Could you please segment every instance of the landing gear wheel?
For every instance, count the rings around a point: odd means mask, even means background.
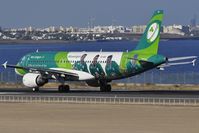
[[[100,90],[101,92],[105,92],[105,90],[104,86],[100,86]]]
[[[100,86],[100,91],[103,92],[111,92],[111,85],[107,84],[109,85],[104,85]]]
[[[111,92],[111,88],[112,90],[111,86],[112,85],[107,85],[106,92]]]
[[[69,92],[70,91],[70,87],[67,85],[61,85],[58,87],[58,91],[61,92]]]
[[[33,92],[38,92],[39,90],[39,88],[37,87],[33,88],[32,89]]]

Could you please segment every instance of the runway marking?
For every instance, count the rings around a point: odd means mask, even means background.
[[[7,95],[12,94],[13,95],[26,94],[23,92],[0,92],[0,95]]]

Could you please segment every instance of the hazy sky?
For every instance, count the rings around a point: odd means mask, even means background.
[[[162,9],[165,11],[165,15],[164,24],[166,25],[175,23],[176,24],[190,24],[190,19],[195,15],[199,16],[199,0],[0,0],[0,26],[9,28],[12,27],[25,27],[29,26],[38,27],[45,27],[53,25],[56,26],[62,25],[64,26],[68,26],[87,27],[89,18],[95,18],[95,25],[110,25],[113,23],[119,25],[129,26],[139,24],[146,24],[151,16],[154,10],[158,9]]]

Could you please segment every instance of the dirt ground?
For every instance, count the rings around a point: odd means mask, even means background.
[[[0,132],[5,133],[189,133],[198,133],[199,129],[199,107],[185,107],[163,106],[125,105],[116,105],[84,104],[49,104],[27,103],[0,103]]]

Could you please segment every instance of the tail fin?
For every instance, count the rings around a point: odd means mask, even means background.
[[[145,54],[157,54],[158,50],[158,46],[160,38],[160,31],[163,18],[163,12],[162,10],[159,10],[155,11],[150,21],[147,26],[143,35],[142,36],[140,41],[137,46],[135,50],[138,52],[138,51]]]

